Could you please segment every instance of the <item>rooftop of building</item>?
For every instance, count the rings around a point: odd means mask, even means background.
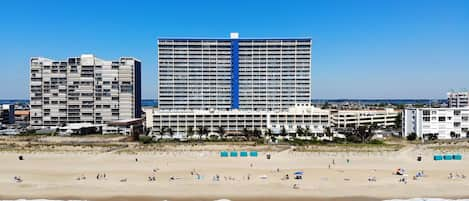
[[[255,37],[241,38],[239,37],[239,33],[233,32],[234,33],[230,33],[230,37],[229,38],[217,37],[161,37],[157,39],[160,40],[180,40],[189,41],[194,40],[192,41],[207,40],[225,40],[229,41],[233,40],[237,40],[241,41],[246,40],[312,40],[311,37]]]
[[[69,57],[65,59],[58,59],[60,60],[39,56],[35,57],[31,57],[30,61],[35,60],[35,59],[40,60],[52,62],[67,62],[71,59],[93,59],[99,61],[117,61],[115,60],[105,60],[95,56],[94,54],[81,54],[80,56],[70,57]],[[127,56],[126,56],[119,57],[118,61],[122,60],[130,60],[128,59],[134,60],[140,62],[140,60],[134,57]]]
[[[15,110],[14,114],[17,115],[29,115],[30,113],[30,111],[28,110]]]

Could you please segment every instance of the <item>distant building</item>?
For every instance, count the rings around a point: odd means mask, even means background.
[[[14,104],[2,104],[1,106],[0,119],[0,123],[5,125],[6,124],[14,124],[15,122],[15,115],[14,117],[15,108]]]
[[[311,38],[261,38],[257,39],[239,38],[237,33],[232,33],[230,38],[219,39],[213,38],[159,38],[158,43],[158,102],[160,111],[209,110],[231,110],[236,109],[254,111],[285,111],[297,104],[309,104],[311,100]]]
[[[14,113],[15,119],[15,124],[20,126],[21,127],[27,127],[29,126],[30,116],[30,110],[16,110],[16,108]]]
[[[31,111],[30,109],[31,126],[39,128],[44,127],[52,127],[63,126],[67,124],[76,123],[104,124],[108,122],[119,120],[137,118],[141,117],[141,63],[137,59],[128,57],[123,57],[116,61],[107,61],[97,58],[92,55],[81,55],[81,57],[74,57],[61,61],[57,61],[45,58],[35,57],[31,59],[30,92],[30,97]]]
[[[402,117],[403,123],[402,131],[404,137],[414,133],[419,137],[424,137],[430,135],[436,135],[438,139],[446,139],[468,137],[469,131],[469,108],[411,108],[409,109],[405,109]]]
[[[447,93],[448,101],[448,107],[452,108],[456,108],[469,107],[469,92],[465,91],[466,92],[449,92]]]
[[[340,128],[357,128],[361,126],[374,125],[382,127],[386,127],[395,126],[396,119],[401,111],[390,108],[380,110],[331,110],[331,123],[333,127]]]

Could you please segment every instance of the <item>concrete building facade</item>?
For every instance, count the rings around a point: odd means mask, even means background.
[[[460,91],[462,92],[448,92],[447,95],[448,103],[448,107],[453,108],[469,107],[469,92],[465,91]]]
[[[14,124],[15,122],[15,105],[13,104],[3,104],[1,105],[0,118],[0,123],[5,125],[8,124]]]
[[[82,55],[79,57],[74,57],[61,61],[57,61],[46,58],[38,57],[32,58],[30,62],[30,102],[31,106],[30,115],[30,122],[32,127],[50,127],[61,126],[71,123],[82,123],[103,124],[112,121],[124,119],[139,118],[141,114],[141,62],[134,58],[127,57],[123,57],[116,61],[107,61],[97,58],[92,55]]]
[[[395,126],[396,118],[398,118],[400,111],[391,108],[387,108],[382,110],[331,110],[331,123],[334,127],[339,128],[346,128],[350,127],[357,128],[361,126],[371,125],[374,124],[381,127],[386,127]]]
[[[307,104],[302,104],[292,107],[288,110],[279,112],[270,111],[238,110],[231,110],[227,111],[219,110],[204,110],[182,111],[161,111],[157,110],[153,112],[152,121],[152,132],[161,134],[166,132],[169,127],[174,134],[186,135],[188,130],[195,132],[202,127],[206,128],[210,132],[218,132],[220,127],[228,133],[239,133],[244,129],[254,130],[257,129],[266,132],[268,128],[274,133],[279,134],[284,127],[288,133],[292,133],[296,132],[298,127],[307,128],[311,133],[318,134],[324,133],[324,129],[329,126],[329,111],[315,108]]]

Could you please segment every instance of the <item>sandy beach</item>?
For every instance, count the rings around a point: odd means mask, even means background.
[[[269,152],[260,152],[258,157],[221,158],[218,151],[212,150],[203,151],[199,146],[196,151],[161,151],[133,153],[119,152],[89,152],[71,151],[66,153],[49,151],[33,152],[10,151],[0,152],[0,198],[7,199],[29,198],[107,200],[213,200],[225,198],[231,200],[382,200],[386,198],[440,197],[455,198],[469,198],[469,179],[465,179],[465,174],[469,174],[469,161],[464,159],[460,161],[432,161],[433,154],[443,152],[415,145],[408,145],[398,151],[372,152],[296,152],[291,149]],[[399,168],[403,168],[406,176],[405,182],[398,182],[405,176],[392,174]],[[294,179],[294,172],[304,172],[303,178],[299,180]],[[422,171],[424,175],[414,180],[413,176]],[[423,162],[415,160],[418,155],[423,155]],[[264,156],[268,153],[273,157],[269,160]],[[458,150],[459,154],[468,155],[462,150]],[[245,146],[237,151],[248,150]],[[14,180],[15,175],[21,182]],[[17,159],[21,155],[25,160]],[[449,180],[450,172],[454,176]]]

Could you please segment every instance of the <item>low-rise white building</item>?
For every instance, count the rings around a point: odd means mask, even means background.
[[[174,135],[184,135],[190,130],[196,132],[201,128],[205,128],[209,132],[218,132],[221,127],[227,133],[240,133],[243,129],[254,130],[256,129],[265,132],[269,129],[274,133],[280,134],[281,130],[285,129],[289,133],[295,133],[298,127],[308,129],[311,134],[322,134],[325,128],[329,126],[329,111],[316,108],[308,104],[299,104],[294,107],[290,108],[286,111],[279,112],[269,111],[239,110],[230,110],[226,111],[220,110],[204,110],[182,111],[162,111],[155,109],[152,116],[153,122],[152,133],[163,133],[169,128]]]
[[[424,137],[427,135],[436,135],[438,139],[446,139],[466,137],[468,136],[469,128],[469,108],[413,108],[409,109],[405,109],[402,118],[402,122],[403,136],[405,137],[413,133],[414,133],[419,137]]]

